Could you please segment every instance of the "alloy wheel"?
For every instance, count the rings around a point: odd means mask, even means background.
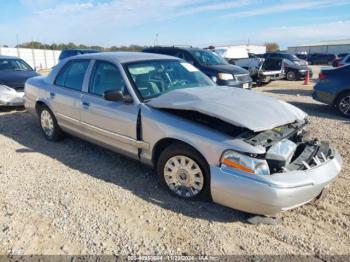
[[[339,103],[339,109],[344,115],[349,116],[350,116],[350,96],[346,96],[342,98]]]

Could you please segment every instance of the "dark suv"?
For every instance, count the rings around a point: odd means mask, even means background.
[[[208,76],[215,82],[219,85],[226,86],[230,86],[244,88],[250,88],[252,85],[252,80],[249,75],[249,71],[235,65],[231,65],[227,62],[219,55],[212,51],[198,48],[188,47],[161,47],[155,46],[157,47],[145,48],[142,52],[150,53],[154,53],[168,55],[177,57],[182,59],[196,67]]]
[[[324,64],[329,65],[333,65],[333,63],[337,60],[337,56],[333,54],[324,54],[314,53],[316,54],[311,54],[308,58],[308,60],[309,64],[316,65],[320,65]]]
[[[89,49],[66,49],[62,50],[60,55],[59,57],[59,61],[60,61],[66,58],[73,56],[84,54],[92,53],[96,53],[100,52],[99,50]]]
[[[299,80],[307,75],[308,70],[311,78],[312,72],[311,68],[308,67],[308,63],[306,61],[299,58],[297,56],[287,52],[283,52],[281,51],[279,52],[271,52],[264,54],[264,58],[269,59],[271,58],[276,59],[282,59],[283,61],[283,66],[285,75],[287,79],[288,80],[292,81]]]

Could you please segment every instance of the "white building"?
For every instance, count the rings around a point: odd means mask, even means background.
[[[305,52],[309,54],[316,53],[336,54],[345,53],[350,53],[350,39],[345,40],[324,41],[316,43],[300,45],[296,46],[288,47],[288,51],[292,53],[305,53]]]
[[[239,49],[240,48],[244,48],[246,49],[248,53],[258,54],[262,54],[266,53],[266,46],[262,45],[252,45],[248,44],[246,45],[233,45],[217,46],[214,47],[218,48],[235,48]]]

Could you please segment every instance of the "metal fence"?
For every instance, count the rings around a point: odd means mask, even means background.
[[[42,69],[46,69],[51,68],[58,63],[58,58],[61,52],[62,51],[52,50],[37,49],[21,48],[10,48],[0,47],[0,55],[13,56],[19,57],[25,61],[34,68],[39,70]]]

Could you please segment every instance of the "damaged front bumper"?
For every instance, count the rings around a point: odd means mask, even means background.
[[[342,162],[341,155],[335,150],[331,148],[331,154],[325,162],[317,158],[318,162],[313,166],[309,166],[303,170],[297,170],[266,176],[261,176],[249,174],[233,170],[229,168],[215,166],[211,166],[211,192],[213,201],[219,204],[236,209],[255,214],[274,216],[280,212],[294,208],[309,202],[318,196],[326,186],[334,180],[341,170]]]

